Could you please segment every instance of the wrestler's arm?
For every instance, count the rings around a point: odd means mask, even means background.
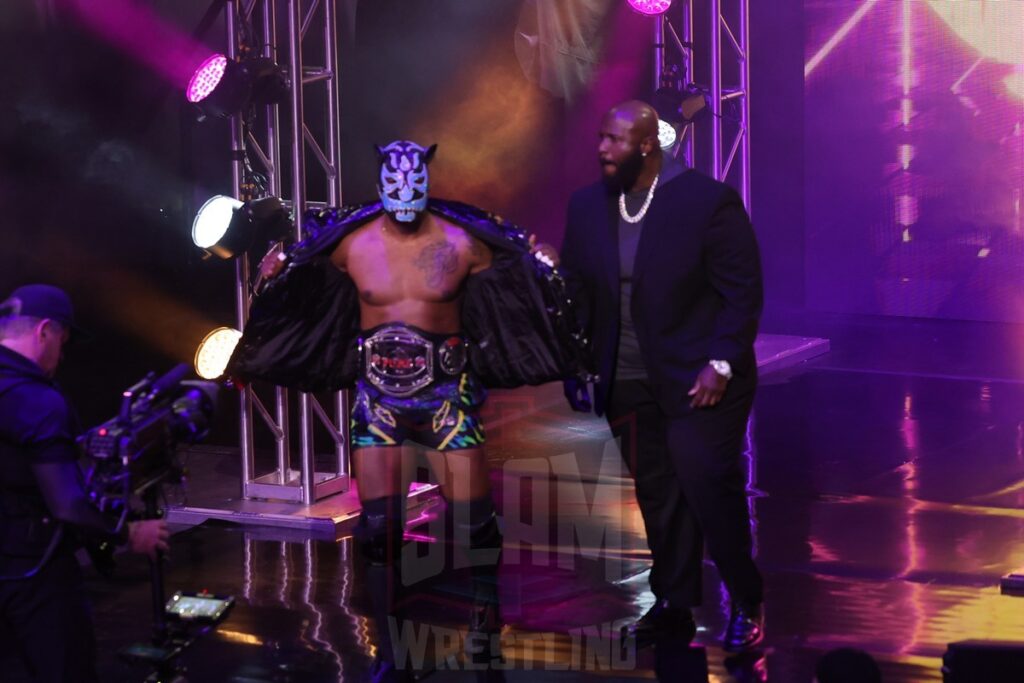
[[[476,274],[490,267],[492,263],[493,254],[490,248],[481,240],[471,235],[467,235],[469,245],[467,251],[470,268],[470,274]]]
[[[332,252],[330,256],[331,263],[342,272],[347,272],[347,264],[353,233],[341,240]]]
[[[259,293],[265,284],[270,282],[283,272],[289,263],[288,245],[282,241],[274,244],[262,258],[259,263],[259,273],[254,289]],[[339,270],[346,271],[345,265],[351,234],[339,243],[330,256],[331,261]]]
[[[262,258],[259,264],[259,274],[256,289],[259,290],[262,283],[269,281],[276,277],[284,268],[286,264],[285,242],[276,242]]]
[[[534,233],[529,236],[530,251],[537,258],[550,267],[557,268],[560,264],[560,257],[558,251],[553,245],[546,243],[537,243],[537,238]]]

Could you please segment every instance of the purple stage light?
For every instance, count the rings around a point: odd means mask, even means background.
[[[228,62],[227,57],[222,54],[214,54],[207,58],[195,71],[186,89],[186,96],[189,102],[196,103],[201,101],[211,94],[223,78]]]
[[[252,57],[240,62],[233,61],[219,53],[207,58],[194,73],[186,90],[186,96],[189,102],[196,106],[201,120],[206,117],[225,118],[238,114],[248,106],[260,104],[279,104],[288,93],[289,84],[283,70],[273,60],[262,57]]]
[[[668,10],[671,5],[671,0],[628,0],[631,7],[636,11],[646,15],[655,15],[662,14]]]

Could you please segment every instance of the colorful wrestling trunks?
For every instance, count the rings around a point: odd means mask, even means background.
[[[363,332],[360,337],[361,376],[357,381],[351,420],[351,441],[353,448],[397,446],[410,441],[439,452],[483,446],[484,435],[478,411],[486,398],[485,389],[468,370],[468,349],[466,340],[458,335],[435,335],[410,326],[392,323]]]

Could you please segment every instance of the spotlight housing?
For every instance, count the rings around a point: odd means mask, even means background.
[[[292,228],[291,218],[279,198],[269,197],[243,202],[218,194],[203,204],[194,220],[192,230],[193,243],[208,253],[224,259],[232,259],[248,251],[257,240],[271,241],[285,237]]]
[[[204,60],[194,73],[186,89],[186,99],[198,108],[203,117],[227,118],[254,104],[272,104],[282,102],[288,90],[288,83],[283,70],[270,59],[262,57],[249,58],[241,62],[232,61],[222,54],[214,54]]]
[[[645,15],[658,15],[663,14],[671,7],[671,0],[628,0],[629,4],[633,10]]]
[[[653,104],[660,119],[674,125],[687,124],[701,119],[711,110],[709,95],[701,88],[693,84],[683,86],[681,90],[669,87],[660,88],[655,92]]]
[[[206,335],[197,348],[194,360],[194,368],[199,377],[209,380],[216,380],[223,375],[227,364],[242,334],[239,330],[228,327],[220,327],[213,330]]]

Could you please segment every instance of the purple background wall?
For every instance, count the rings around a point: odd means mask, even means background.
[[[1021,293],[1024,240],[1022,221],[1024,91],[1024,7],[1021,3],[827,2],[807,1],[805,13],[805,57],[809,62],[860,6],[871,8],[808,76],[804,92],[807,298],[810,308],[837,312],[1017,322],[1024,321],[1024,297]],[[942,15],[959,11],[949,24]]]

